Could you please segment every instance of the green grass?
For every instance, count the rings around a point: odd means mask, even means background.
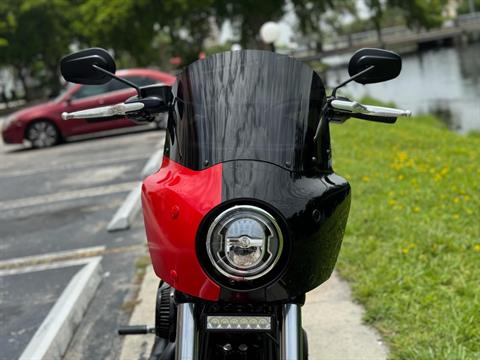
[[[420,116],[410,119],[401,119],[394,126],[352,119],[342,125],[332,126],[334,165],[336,172],[347,178],[352,186],[352,207],[338,266],[342,276],[351,281],[354,297],[366,307],[365,321],[378,328],[389,345],[392,359],[480,359],[480,135],[462,136],[448,131],[433,116]]]

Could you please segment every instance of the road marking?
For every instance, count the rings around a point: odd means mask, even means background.
[[[89,263],[92,257],[89,258],[75,259],[59,261],[51,263],[45,263],[34,265],[25,266],[20,268],[16,268],[0,270],[0,276],[8,276],[28,273],[55,269],[74,266],[84,265]]]
[[[102,257],[94,257],[87,260],[82,259],[88,263],[74,275],[30,341],[20,357],[19,360],[44,359],[61,359],[65,352],[77,327],[80,323],[86,310],[96,291],[102,279],[101,274],[102,269],[100,264]]]
[[[131,223],[141,209],[141,196],[142,182],[139,182],[131,191],[112,218],[107,227],[108,232],[126,230],[130,228]],[[159,168],[163,158],[163,142],[160,142],[161,148],[152,154],[142,170],[142,179],[156,172]]]
[[[15,200],[3,201],[0,202],[0,211],[5,210],[9,210],[26,207],[49,204],[64,201],[74,200],[84,198],[100,196],[129,191],[138,183],[136,182],[128,182],[124,183],[96,187],[78,190],[62,192],[52,194],[48,194],[24,198]]]
[[[0,269],[6,269],[22,267],[22,266],[35,265],[49,263],[57,261],[75,259],[96,256],[104,251],[106,247],[104,246],[96,246],[94,247],[83,248],[79,249],[62,251],[37,255],[30,256],[26,256],[4,260],[0,261]]]
[[[124,246],[107,248],[104,246],[98,246],[71,250],[49,253],[38,255],[21,257],[0,261],[0,275],[9,275],[24,272],[22,269],[27,267],[32,269],[36,268],[43,269],[42,266],[50,265],[55,262],[75,261],[90,257],[118,253],[124,253],[139,250],[144,250],[147,245],[130,245]]]
[[[92,161],[76,161],[72,163],[66,164],[59,164],[59,166],[55,166],[55,164],[51,164],[47,167],[37,168],[33,168],[17,170],[9,170],[8,168],[4,168],[0,169],[3,172],[0,174],[0,178],[7,178],[46,173],[59,170],[73,170],[86,167],[91,167],[101,165],[119,163],[123,163],[125,162],[145,159],[148,157],[145,155],[133,155],[131,156],[127,156],[120,158],[100,159]]]

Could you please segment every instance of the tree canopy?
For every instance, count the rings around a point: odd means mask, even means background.
[[[182,58],[184,64],[198,58],[199,53],[207,50],[204,46],[213,29],[219,29],[227,22],[242,47],[255,48],[265,47],[258,35],[263,22],[280,20],[286,13],[295,14],[298,23],[295,32],[311,38],[316,43],[317,49],[321,50],[325,28],[337,28],[344,14],[356,15],[356,0],[241,0],[68,0],[1,0],[0,5],[0,66],[9,66],[23,86],[27,96],[32,96],[31,89],[42,89],[44,94],[59,90],[58,60],[72,49],[93,46],[101,46],[113,51],[121,66],[145,66],[154,64],[165,68],[172,65],[168,61],[173,57]],[[385,13],[393,9],[402,15],[408,26],[429,28],[441,24],[441,13],[446,0],[365,0],[366,5],[371,9],[372,19],[378,29],[382,26]]]

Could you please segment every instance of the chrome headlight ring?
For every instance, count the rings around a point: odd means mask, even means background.
[[[236,205],[224,211],[214,219],[208,229],[207,235],[206,248],[209,260],[218,272],[230,279],[238,281],[244,281],[257,279],[269,273],[277,263],[282,253],[283,247],[283,236],[279,225],[274,217],[266,211],[258,207],[249,205]]]

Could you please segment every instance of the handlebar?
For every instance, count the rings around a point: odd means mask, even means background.
[[[159,98],[145,98],[143,99],[132,99],[136,101],[122,103],[114,105],[95,108],[68,113],[66,112],[62,113],[63,120],[78,119],[91,119],[129,115],[130,112],[133,116],[141,110],[148,110],[152,115],[166,110],[166,106]],[[380,122],[394,123],[397,117],[407,117],[411,116],[411,111],[393,108],[368,105],[364,105],[357,102],[346,99],[334,99],[329,102],[331,108],[338,111],[337,113],[345,119],[349,117],[356,117],[362,119]]]
[[[379,117],[386,117],[390,118],[403,117],[407,117],[411,116],[411,111],[393,108],[384,107],[368,105],[364,105],[357,102],[356,101],[340,100],[335,99],[330,102],[331,108],[344,112],[355,114],[359,114],[368,116]]]
[[[122,103],[114,105],[95,108],[68,113],[66,112],[62,113],[62,120],[79,119],[91,119],[105,117],[124,116],[131,112],[136,112],[143,109],[145,106],[145,104],[140,102],[134,102],[130,103]]]

